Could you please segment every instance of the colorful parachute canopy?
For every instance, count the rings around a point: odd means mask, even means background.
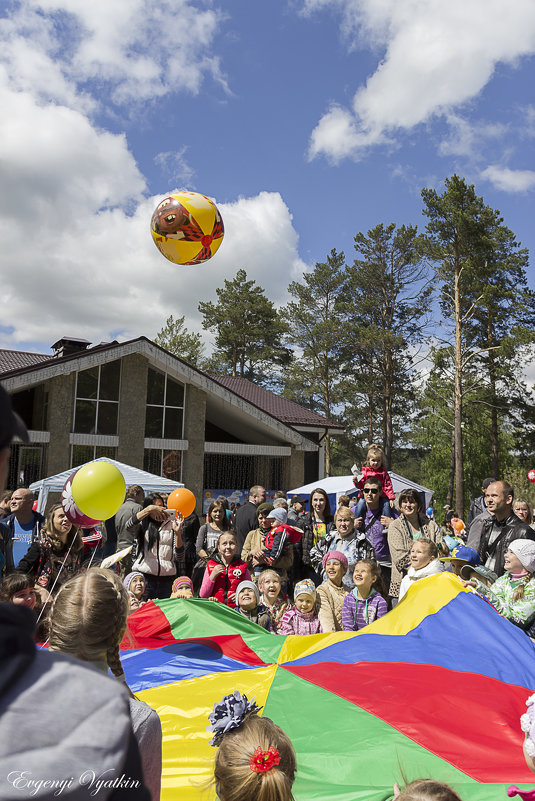
[[[428,777],[451,784],[465,801],[492,801],[506,798],[506,787],[513,782],[525,789],[535,782],[524,762],[519,722],[527,698],[535,688],[535,647],[523,632],[504,619],[483,599],[463,587],[455,576],[445,573],[420,581],[393,611],[359,633],[344,632],[303,637],[271,635],[224,606],[207,600],[168,600],[148,603],[130,617],[121,655],[129,687],[159,712],[164,732],[162,798],[190,801],[216,798],[211,781],[215,751],[209,744],[208,713],[223,696],[238,689],[264,707],[262,712],[288,732],[298,755],[298,771],[294,791],[297,801],[380,801],[391,798],[393,782]]]

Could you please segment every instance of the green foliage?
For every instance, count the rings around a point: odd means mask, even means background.
[[[287,325],[270,300],[265,296],[264,291],[254,280],[248,280],[245,270],[240,269],[232,281],[225,279],[224,287],[216,289],[217,303],[209,301],[199,303],[199,310],[203,316],[203,328],[215,334],[215,350],[208,365],[217,372],[223,373],[228,372],[263,384],[275,379],[278,367],[289,364],[291,357],[290,351],[280,343],[287,330]]]
[[[171,315],[167,320],[165,325],[156,336],[154,340],[156,344],[197,367],[201,367],[204,348],[202,343],[200,334],[188,332],[184,326],[185,316],[175,318]]]

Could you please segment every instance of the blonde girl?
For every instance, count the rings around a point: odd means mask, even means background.
[[[106,673],[110,669],[116,678],[124,682],[124,676],[119,653],[119,646],[125,632],[129,604],[128,593],[118,577],[110,571],[98,568],[93,568],[74,577],[64,584],[54,600],[50,617],[49,650],[69,654],[90,664]],[[138,742],[146,785],[150,791],[153,801],[160,798],[162,733],[158,714],[147,705],[131,696],[130,709],[134,733]]]
[[[33,542],[25,556],[20,561],[16,571],[33,575],[36,584],[53,593],[57,591],[61,585],[78,572],[82,564],[83,544],[80,530],[69,521],[61,504],[59,503],[52,506],[46,518],[41,540]]]
[[[260,593],[260,603],[266,606],[270,614],[271,620],[271,631],[274,633],[279,633],[280,624],[284,613],[289,608],[289,600],[287,595],[283,592],[282,587],[281,578],[275,570],[267,569],[262,572],[258,578],[258,586]]]
[[[207,728],[215,734],[210,743],[217,747],[214,769],[215,788],[219,801],[294,801],[292,790],[297,766],[295,752],[290,740],[283,730],[267,717],[257,716],[258,706],[236,691],[214,706],[214,710],[209,717],[212,725]]]
[[[527,525],[533,528],[534,517],[532,504],[524,498],[518,498],[514,501],[513,508],[514,514],[518,517]]]

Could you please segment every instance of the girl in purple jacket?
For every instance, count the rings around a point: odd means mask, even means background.
[[[353,576],[355,587],[344,599],[343,603],[342,618],[343,631],[358,631],[380,617],[386,614],[388,610],[386,601],[383,595],[384,591],[382,583],[380,565],[373,559],[364,559],[356,563]]]

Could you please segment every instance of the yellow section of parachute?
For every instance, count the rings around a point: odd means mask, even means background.
[[[258,706],[264,707],[278,666],[271,666],[212,674],[161,686],[136,693],[136,697],[144,701],[157,711],[162,724],[163,738],[163,762],[161,797],[166,801],[213,801],[216,797],[215,788],[211,782],[216,749],[208,743],[213,735],[205,729],[208,724],[207,708],[213,708],[213,703],[219,703],[224,696],[238,690],[250,700],[254,697]]]

